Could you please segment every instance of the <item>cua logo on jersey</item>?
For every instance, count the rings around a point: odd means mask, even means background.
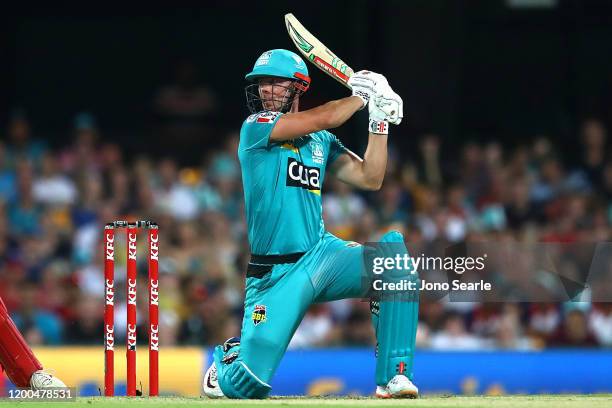
[[[313,167],[307,166],[293,158],[288,158],[288,162],[286,184],[288,186],[303,188],[320,195],[320,169],[317,167]]]
[[[252,316],[252,320],[254,325],[256,326],[266,321],[266,306],[264,305],[255,305],[254,312],[253,310]]]
[[[312,158],[313,162],[319,164],[323,164],[324,160],[324,152],[322,144],[317,142],[310,142],[310,146],[312,151]]]

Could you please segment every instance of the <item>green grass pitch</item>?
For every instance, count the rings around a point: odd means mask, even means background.
[[[373,398],[274,398],[256,401],[234,400],[212,400],[204,398],[187,398],[171,397],[149,398],[133,398],[129,399],[124,397],[106,398],[101,397],[89,398],[77,398],[76,402],[28,402],[18,403],[5,399],[0,401],[0,407],[20,405],[25,408],[101,408],[105,407],[118,408],[128,404],[134,408],[167,408],[193,406],[205,408],[212,407],[232,408],[237,407],[265,407],[269,406],[282,408],[307,407],[388,407],[451,408],[487,408],[542,407],[553,408],[576,407],[584,408],[612,407],[612,394],[598,394],[596,395],[535,395],[490,397],[486,396],[466,396],[426,397],[415,400],[381,400]]]

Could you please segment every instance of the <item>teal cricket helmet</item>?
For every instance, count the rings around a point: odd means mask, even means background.
[[[289,111],[295,99],[305,92],[309,87],[311,81],[306,64],[300,56],[290,51],[282,49],[277,49],[263,52],[255,63],[251,72],[249,72],[244,78],[253,83],[246,86],[245,90],[247,106],[251,113],[255,113],[267,110],[271,110],[269,101],[267,102],[268,108],[265,107],[259,89],[258,78],[270,77],[287,79],[292,81],[291,86],[285,86],[278,84],[273,86],[285,88],[286,94],[280,99],[277,97],[273,100],[274,110],[282,112]]]
[[[293,52],[282,49],[276,49],[262,53],[255,63],[252,71],[245,75],[246,80],[253,81],[260,77],[276,77],[304,81],[310,85],[310,78],[306,64],[300,56]]]

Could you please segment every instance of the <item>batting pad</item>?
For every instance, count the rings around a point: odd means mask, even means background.
[[[390,379],[397,374],[403,374],[412,380],[413,376],[412,372],[418,320],[418,290],[408,292],[386,292],[371,301],[372,320],[378,343],[377,348],[376,385],[386,386]],[[407,253],[402,234],[396,231],[391,231],[381,238],[379,250],[381,256],[394,257],[398,254],[402,255]],[[400,280],[407,280],[415,282],[417,289],[420,285],[418,274],[403,270],[392,270],[383,279],[388,282],[396,282]]]

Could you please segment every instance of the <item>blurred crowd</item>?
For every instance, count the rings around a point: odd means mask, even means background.
[[[160,224],[160,340],[162,345],[212,345],[239,333],[243,311],[244,275],[249,254],[245,223],[240,169],[236,155],[238,132],[223,134],[219,149],[207,152],[201,167],[184,167],[171,157],[126,156],[121,145],[104,139],[92,114],[78,114],[74,121],[72,143],[55,150],[34,132],[31,121],[23,112],[16,112],[0,134],[0,294],[29,344],[102,344],[104,282],[102,240],[104,223],[117,219],[150,219]],[[459,149],[445,149],[443,135],[425,134],[418,138],[410,155],[391,146],[388,173],[381,191],[364,193],[329,178],[323,196],[326,228],[341,238],[361,242],[372,241],[391,228],[402,230],[409,242],[440,242],[452,244],[474,239],[572,243],[610,240],[612,217],[612,165],[605,126],[595,118],[584,121],[576,137],[573,157],[563,157],[551,137],[541,136],[526,144],[508,147],[494,141],[483,143],[468,142]],[[445,350],[514,349],[528,350],[549,347],[612,347],[612,304],[603,302],[461,303],[423,299],[417,338],[419,347]],[[312,306],[297,331],[289,347],[360,346],[375,344],[367,301],[345,300]],[[181,90],[165,89],[158,99],[158,108],[173,110],[165,122],[188,129],[190,139],[199,129],[185,112],[204,112],[214,99],[201,90],[193,105],[181,100]],[[125,236],[117,232],[116,255],[116,329],[119,342],[125,335]],[[146,341],[146,235],[139,236],[139,340]]]

